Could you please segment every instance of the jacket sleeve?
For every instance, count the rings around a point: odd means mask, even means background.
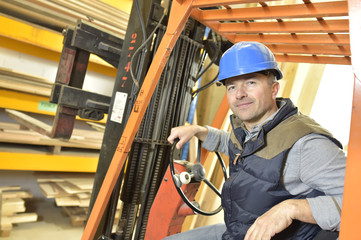
[[[315,189],[325,193],[325,196],[321,196],[307,199],[310,205],[313,216],[320,227],[325,230],[339,230],[340,226],[343,191],[345,171],[346,161],[345,153],[326,137],[318,134],[310,134],[300,139],[294,146],[298,153],[296,153],[299,158],[299,177],[301,182],[313,189]]]
[[[215,151],[219,152],[224,153],[228,156],[228,145],[230,137],[230,132],[226,132],[209,126],[205,126],[208,130],[208,134],[205,140],[202,145],[202,147],[208,150],[213,152]]]

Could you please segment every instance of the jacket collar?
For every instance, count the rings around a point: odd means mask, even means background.
[[[252,139],[260,139],[257,142],[259,146],[254,146],[257,148],[263,145],[263,141],[264,135],[276,126],[281,122],[298,112],[298,108],[293,105],[292,101],[288,98],[277,98],[276,103],[279,108],[277,112],[272,116],[261,123],[254,127],[256,131],[258,127],[258,132],[254,132],[252,135]],[[244,122],[235,115],[233,113],[230,118],[231,118],[231,122],[232,128],[237,139],[242,145],[245,141],[247,133],[246,131],[248,131],[245,127]]]

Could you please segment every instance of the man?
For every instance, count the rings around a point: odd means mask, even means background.
[[[220,63],[219,81],[225,85],[228,102],[233,114],[231,118],[232,132],[228,133],[212,128],[192,125],[173,128],[168,139],[172,144],[178,137],[177,149],[179,149],[195,135],[203,142],[203,147],[211,151],[225,152],[230,158],[229,170],[231,175],[222,188],[222,205],[224,209],[225,227],[220,225],[191,230],[186,238],[182,238],[182,234],[172,236],[166,239],[195,239],[220,239],[221,231],[223,240],[289,239],[315,239],[316,234],[318,239],[336,239],[339,231],[346,157],[339,142],[327,131],[310,118],[301,114],[289,99],[276,98],[279,88],[278,80],[282,78],[282,74],[271,51],[265,45],[255,42],[241,42],[234,45],[223,54]],[[202,238],[203,233],[215,232]]]

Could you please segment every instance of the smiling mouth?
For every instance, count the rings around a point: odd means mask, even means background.
[[[240,103],[236,104],[236,107],[241,109],[249,107],[252,103],[253,102],[248,102],[244,103]]]

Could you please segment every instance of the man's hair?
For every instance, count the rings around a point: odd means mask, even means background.
[[[271,87],[276,81],[277,83],[276,75],[273,69],[269,69],[271,70],[265,70],[257,72],[261,74],[262,74],[268,77],[268,83]]]

